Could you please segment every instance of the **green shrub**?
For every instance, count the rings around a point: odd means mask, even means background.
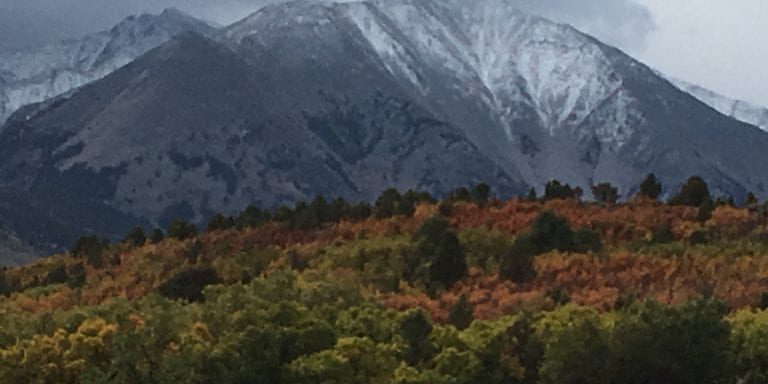
[[[668,225],[662,225],[655,228],[652,233],[651,242],[653,244],[667,244],[671,243],[675,241],[674,234],[670,226]]]
[[[695,231],[689,236],[688,241],[690,245],[706,245],[709,241],[709,237],[707,231],[698,230],[696,231]]]
[[[580,229],[574,233],[574,251],[579,253],[598,252],[602,251],[603,247],[602,239],[600,233],[585,227]]]

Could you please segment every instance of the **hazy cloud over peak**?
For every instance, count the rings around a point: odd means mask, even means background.
[[[626,49],[635,50],[641,49],[655,25],[651,14],[648,9],[632,0],[584,0],[580,1],[568,0],[514,0],[520,8],[531,13],[539,14],[556,21],[570,24],[610,44],[620,46]]]
[[[157,12],[168,7],[176,7],[196,16],[224,25],[238,20],[266,5],[281,0],[68,0],[3,0],[0,4],[0,50],[11,50],[38,45],[64,38],[74,37],[108,28],[126,16],[144,12]],[[654,23],[647,10],[631,0],[592,0],[584,1],[562,0],[509,0],[524,10],[576,26],[613,44],[622,44],[633,48],[640,47]]]
[[[768,0],[509,0],[523,10],[542,15],[553,20],[569,24],[625,51],[662,71],[681,79],[700,84],[731,96],[768,105],[768,72],[763,69],[768,59],[768,46],[763,41],[768,32]],[[158,12],[167,7],[176,7],[193,15],[223,25],[236,21],[265,5],[282,0],[0,0],[0,52],[37,46],[64,38],[77,37],[87,33],[107,29],[128,15],[146,12]]]

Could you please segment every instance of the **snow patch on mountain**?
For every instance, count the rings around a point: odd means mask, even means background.
[[[758,127],[768,132],[768,108],[755,105],[745,101],[733,99],[722,95],[700,86],[672,78],[667,79],[682,90],[690,94],[719,112],[735,119]]]
[[[150,50],[166,42],[178,34],[189,31],[205,35],[213,35],[214,29],[205,23],[175,9],[168,9],[159,15],[144,14],[139,16],[130,16],[110,30],[87,36],[82,39],[65,41],[35,50],[25,51],[0,56],[0,125],[14,112],[23,106],[43,101],[62,94],[104,77]]]
[[[465,84],[480,83],[483,89],[479,92],[468,87],[495,110],[498,115],[510,117],[505,122],[510,136],[515,127],[515,111],[520,103],[528,104],[537,112],[541,124],[552,136],[562,130],[574,130],[598,107],[609,98],[616,96],[622,85],[622,80],[601,48],[593,39],[568,26],[554,23],[540,17],[524,14],[504,0],[484,0],[450,3],[442,7],[438,3],[412,0],[397,0],[344,4],[346,15],[357,27],[393,74],[404,76],[425,95],[428,91],[419,68],[439,69],[451,74],[458,81]],[[599,135],[607,144],[622,146],[632,131],[632,127],[619,120],[613,130],[623,132],[614,136]]]

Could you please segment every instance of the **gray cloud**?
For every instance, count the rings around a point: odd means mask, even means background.
[[[197,16],[222,24],[228,24],[248,15],[266,4],[281,0],[54,0],[3,0],[0,4],[0,50],[12,50],[49,43],[59,39],[75,37],[107,28],[129,15],[145,12],[157,12],[168,7],[176,7]],[[563,0],[511,0],[524,10],[542,15],[557,21],[571,24],[610,43],[634,49],[640,47],[654,23],[646,9],[630,0],[591,0],[585,1]]]
[[[570,24],[581,30],[597,37],[603,41],[633,51],[639,51],[644,45],[647,38],[654,28],[654,21],[651,14],[647,8],[631,0],[515,0],[520,8],[531,13],[538,14],[559,22]]]
[[[768,79],[762,66],[768,59],[768,45],[762,44],[762,38],[768,34],[768,24],[763,22],[768,12],[768,2],[764,0],[734,0],[730,1],[690,0],[508,0],[527,12],[539,14],[556,21],[569,24],[623,50],[676,77],[707,86],[717,91],[768,105]],[[266,4],[284,0],[0,0],[0,51],[8,51],[37,46],[64,38],[70,38],[109,28],[128,15],[146,12],[158,12],[167,7],[176,7],[196,16],[225,25],[248,15]]]

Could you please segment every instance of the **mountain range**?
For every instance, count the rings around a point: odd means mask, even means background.
[[[145,14],[138,16],[131,16],[115,26],[110,30],[86,36],[78,40],[71,40],[33,50],[29,50],[10,54],[0,55],[0,125],[15,111],[23,106],[44,101],[104,77],[182,32],[191,31],[204,36],[212,36],[216,30],[204,22],[171,8],[158,15]]]
[[[201,223],[215,212],[231,213],[253,203],[269,208],[327,194],[370,200],[387,187],[416,188],[440,195],[459,185],[485,181],[501,196],[516,195],[554,179],[587,189],[594,183],[610,181],[627,197],[635,192],[640,180],[651,171],[663,181],[668,196],[689,175],[704,176],[715,194],[768,196],[768,176],[753,165],[768,162],[768,133],[712,108],[625,53],[571,27],[518,11],[506,0],[395,0],[342,3],[292,2],[268,6],[230,26],[217,31],[178,12],[129,19],[108,33],[113,44],[67,43],[71,46],[102,47],[73,67],[66,58],[27,76],[27,84],[45,84],[38,103],[20,109],[9,118],[0,134],[0,227],[38,249],[51,250],[67,245],[76,235],[89,232],[116,237],[132,225],[157,226],[179,217]],[[11,90],[24,88],[23,64],[4,68],[3,81]],[[5,103],[6,112],[38,99],[11,96],[15,104]],[[66,72],[71,81],[58,88],[49,74]],[[153,28],[154,20],[173,20]],[[18,61],[37,60],[31,53]]]

